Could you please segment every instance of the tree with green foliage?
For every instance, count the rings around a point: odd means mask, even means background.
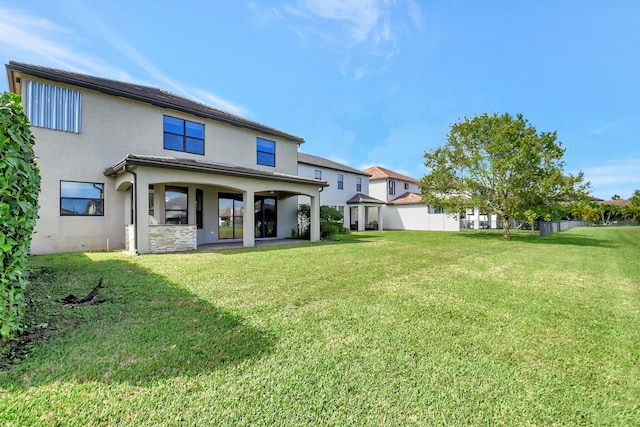
[[[320,232],[321,238],[326,239],[336,234],[348,232],[343,225],[343,215],[337,209],[324,205],[320,207]],[[299,231],[293,234],[303,238],[309,238],[310,232],[310,216],[311,210],[309,204],[302,204],[298,207]]]
[[[535,231],[535,222],[536,220],[539,216],[537,212],[531,209],[529,209],[524,212],[524,217],[529,224],[531,228],[532,233],[536,232]]]
[[[633,194],[630,198],[631,204],[622,208],[621,211],[621,217],[628,220],[633,221],[640,221],[640,190],[635,190]]]
[[[571,206],[571,213],[574,219],[579,219],[585,221],[589,221],[593,222],[597,221],[600,216],[600,212],[598,208],[596,203],[583,200],[573,202]]]
[[[0,261],[2,268],[0,272],[0,342],[10,339],[20,328],[20,321],[24,308],[24,290],[26,282],[26,263],[33,231],[37,217],[38,207],[38,196],[40,188],[40,176],[33,152],[34,139],[31,133],[29,123],[21,104],[19,96],[11,93],[3,93],[0,97]]]
[[[620,208],[616,205],[608,203],[600,203],[597,207],[598,211],[600,215],[600,219],[602,224],[607,224],[614,220],[618,219],[620,216]],[[620,200],[618,199],[611,199],[614,200]]]
[[[503,238],[510,238],[509,219],[522,218],[527,210],[544,212],[559,201],[574,197],[584,197],[590,184],[583,182],[583,173],[574,176],[563,172],[565,149],[557,139],[556,132],[538,132],[521,116],[485,114],[465,119],[452,125],[445,145],[427,152],[424,156],[428,174],[423,177],[420,184],[424,203],[434,206],[441,206],[448,212],[461,212],[470,207],[478,207],[481,211],[494,212],[503,222]]]

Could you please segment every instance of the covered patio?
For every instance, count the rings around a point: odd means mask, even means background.
[[[350,221],[351,229],[355,231],[363,231],[367,229],[371,229],[384,230],[382,210],[386,202],[361,193],[357,193],[347,201],[347,205],[349,205]]]
[[[115,178],[116,189],[125,197],[126,250],[135,253],[154,253],[195,250],[206,245],[234,244],[253,248],[258,242],[270,240],[282,240],[291,237],[291,231],[297,223],[297,198],[293,196],[304,195],[311,198],[311,241],[320,241],[319,210],[319,194],[326,182],[298,176],[192,160],[167,157],[129,155],[104,171],[104,175]]]

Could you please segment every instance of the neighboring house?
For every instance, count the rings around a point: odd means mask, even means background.
[[[322,157],[302,153],[298,153],[298,175],[326,181],[329,185],[323,189],[320,195],[320,204],[333,207],[343,214],[344,226],[353,230],[363,230],[367,228],[381,228],[382,217],[377,207],[383,205],[384,201],[378,200],[367,196],[369,191],[369,180],[370,174],[330,160]],[[299,197],[299,203],[309,203],[308,197]],[[375,208],[375,216],[370,215],[371,208]]]
[[[420,194],[419,183],[417,179],[399,173],[379,166],[370,166],[363,171],[371,175],[369,179],[369,195],[386,202],[390,202],[409,193]]]
[[[381,208],[385,229],[406,230],[456,231],[460,230],[460,221],[457,216],[444,213],[440,208],[436,208],[423,204],[418,180],[391,170],[378,166],[373,166],[363,170],[371,175],[369,182],[370,196],[384,200],[387,204]]]
[[[460,224],[461,228],[478,229],[493,229],[498,228],[497,216],[494,214],[483,212],[476,208],[467,208],[466,211],[461,214],[461,219]]]
[[[616,199],[604,201],[603,202],[600,198],[600,203],[602,204],[611,205],[619,207],[623,207],[631,205],[631,200],[625,199]]]
[[[6,67],[9,90],[21,95],[36,143],[34,148],[42,178],[39,215],[31,248],[32,254],[93,250],[125,249],[132,252],[145,253],[196,249],[199,245],[240,240],[246,247],[254,246],[256,239],[287,238],[297,223],[297,195],[308,196],[311,206],[311,241],[319,241],[319,218],[320,192],[328,183],[298,174],[298,146],[304,142],[302,138],[154,88],[22,63],[10,62]]]

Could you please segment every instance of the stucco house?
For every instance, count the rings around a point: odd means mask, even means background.
[[[288,238],[297,223],[298,195],[307,196],[311,207],[311,241],[319,241],[319,211],[321,190],[328,185],[325,180],[302,176],[298,172],[298,147],[305,139],[288,133],[155,88],[29,64],[10,62],[6,67],[9,90],[20,95],[36,142],[34,149],[42,178],[39,215],[31,248],[32,254],[94,250],[125,249],[136,254],[196,249],[200,245],[238,240],[246,247],[253,247],[257,239]]]
[[[380,207],[384,223],[385,229],[402,230],[460,231],[460,220],[458,216],[445,213],[441,209],[423,204],[418,180],[409,176],[378,166],[372,166],[363,170],[370,174],[369,183],[370,196],[384,201],[385,205]]]
[[[298,152],[298,175],[326,181],[329,185],[323,189],[320,195],[320,204],[333,207],[343,214],[344,227],[354,230],[365,230],[375,224],[377,229],[383,229],[382,211],[377,208],[381,206],[386,202],[369,196],[369,177],[368,173],[322,157]],[[308,197],[299,197],[299,203],[309,203]]]

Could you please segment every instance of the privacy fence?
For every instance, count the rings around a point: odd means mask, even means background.
[[[572,228],[590,226],[593,224],[589,221],[575,220],[560,220],[558,221],[544,221],[539,223],[540,237],[557,232],[567,230]]]

